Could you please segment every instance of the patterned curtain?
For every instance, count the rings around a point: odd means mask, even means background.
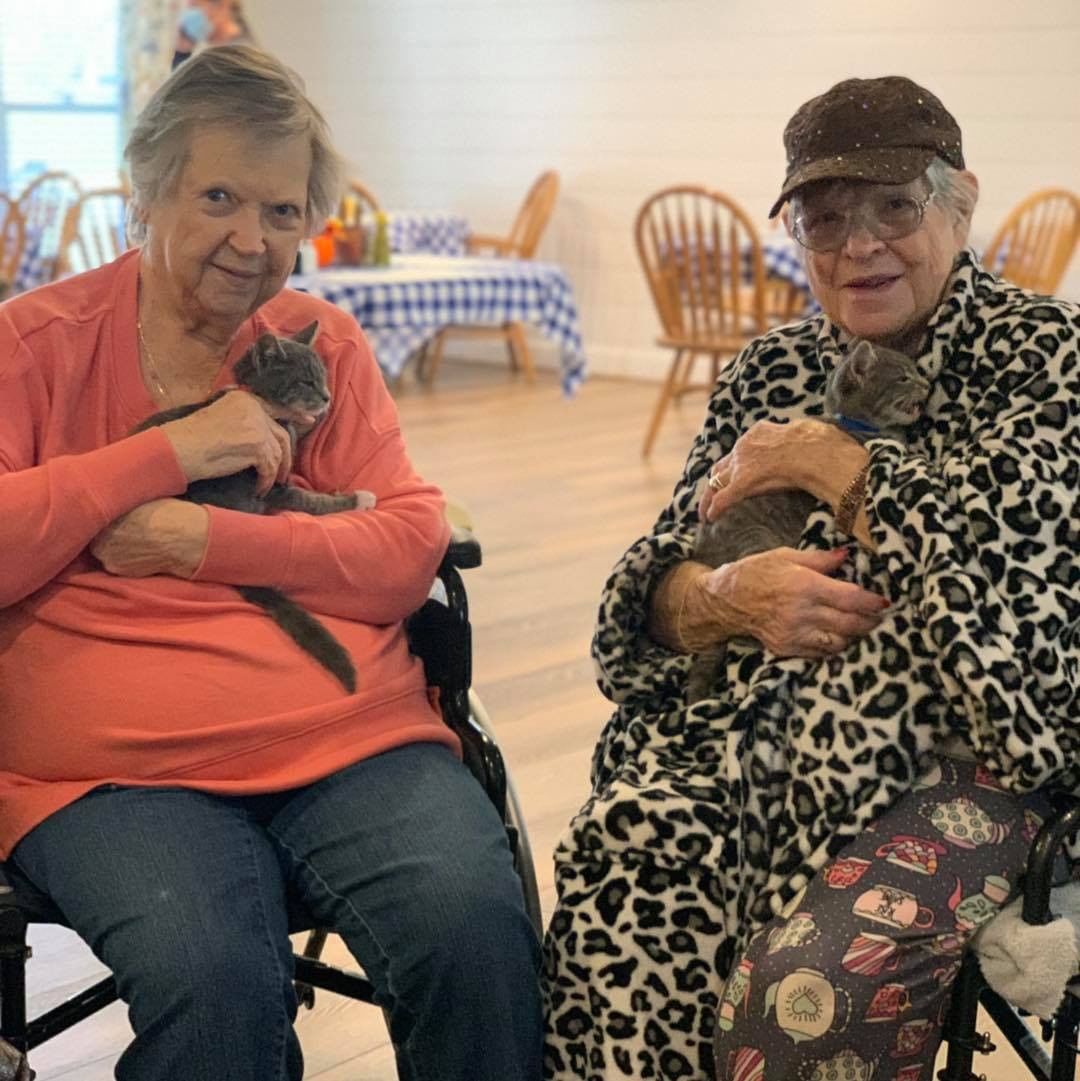
[[[135,118],[153,93],[169,74],[174,49],[178,20],[186,0],[120,0],[121,39],[125,44],[124,69],[126,74],[124,121],[125,134],[130,130]]]

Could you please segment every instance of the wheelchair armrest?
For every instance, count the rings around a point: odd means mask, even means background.
[[[1080,827],[1080,800],[1069,796],[1055,796],[1056,810],[1045,821],[1036,836],[1029,854],[1024,882],[1022,917],[1028,924],[1043,925],[1054,919],[1050,909],[1050,903],[1054,865],[1063,843]]]
[[[410,648],[423,662],[428,685],[438,688],[442,711],[450,726],[456,730],[466,723],[468,714],[467,698],[472,676],[471,663],[471,631],[467,598],[459,570],[477,567],[481,562],[480,544],[469,530],[454,526],[448,547],[437,572],[443,599],[430,598],[406,620],[405,626]]]
[[[474,534],[469,530],[455,525],[452,529],[449,545],[438,572],[439,577],[444,577],[444,571],[451,567],[459,569],[472,569],[480,566],[482,561],[482,555],[480,546]]]
[[[501,816],[505,813],[506,777],[501,755],[491,739],[472,721],[469,700],[472,679],[471,656],[471,626],[468,615],[468,604],[459,569],[470,569],[481,565],[481,547],[470,531],[455,526],[447,551],[437,573],[446,601],[431,598],[405,621],[411,651],[422,660],[428,685],[438,688],[440,708],[445,722],[460,739],[465,763],[493,801]]]

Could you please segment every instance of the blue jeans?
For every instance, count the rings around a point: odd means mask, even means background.
[[[22,872],[57,903],[71,925],[115,975],[136,1036],[115,1067],[118,1081],[299,1081],[304,1065],[293,1023],[297,1011],[286,909],[287,890],[295,894],[320,925],[335,928],[374,984],[388,1017],[401,1071],[411,1081],[532,1081],[540,1076],[542,1024],[538,983],[539,947],[527,915],[502,824],[482,789],[446,747],[415,743],[368,759],[304,788],[266,796],[225,798],[184,789],[100,788],[50,817],[21,840],[12,857]]]

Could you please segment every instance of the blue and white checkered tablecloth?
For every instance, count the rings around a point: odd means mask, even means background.
[[[766,236],[762,241],[762,254],[765,270],[768,275],[785,280],[794,286],[809,293],[809,285],[797,242],[785,234],[776,233]]]
[[[456,256],[465,255],[469,230],[468,221],[463,215],[436,211],[388,211],[388,231],[391,251],[400,254],[423,253]]]
[[[766,235],[761,241],[762,258],[766,275],[773,278],[782,280],[806,294],[806,314],[817,310],[817,305],[810,293],[808,280],[798,243],[784,233],[775,232]],[[740,251],[743,277],[748,284],[753,281],[751,249],[745,246]],[[697,268],[692,255],[689,270],[695,276]],[[681,245],[675,243],[673,250],[681,252]]]
[[[45,231],[27,228],[23,250],[14,277],[12,294],[19,293],[46,283],[52,280],[56,259],[55,254],[45,255],[41,249]]]
[[[499,324],[509,321],[528,322],[560,345],[562,389],[572,395],[585,378],[586,364],[572,289],[564,271],[555,265],[523,260],[402,254],[388,267],[333,268],[289,279],[293,287],[323,298],[353,315],[363,328],[385,373],[392,378],[400,374],[410,356],[450,324]]]

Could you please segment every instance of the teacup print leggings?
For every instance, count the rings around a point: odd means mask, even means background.
[[[757,934],[730,973],[719,1006],[716,1045],[717,1078],[725,1081],[931,1081],[943,1023],[963,951],[973,935],[1016,891],[1032,840],[1049,808],[1041,794],[1020,797],[1005,791],[976,763],[943,756],[896,805],[820,872],[788,919],[777,917]]]

